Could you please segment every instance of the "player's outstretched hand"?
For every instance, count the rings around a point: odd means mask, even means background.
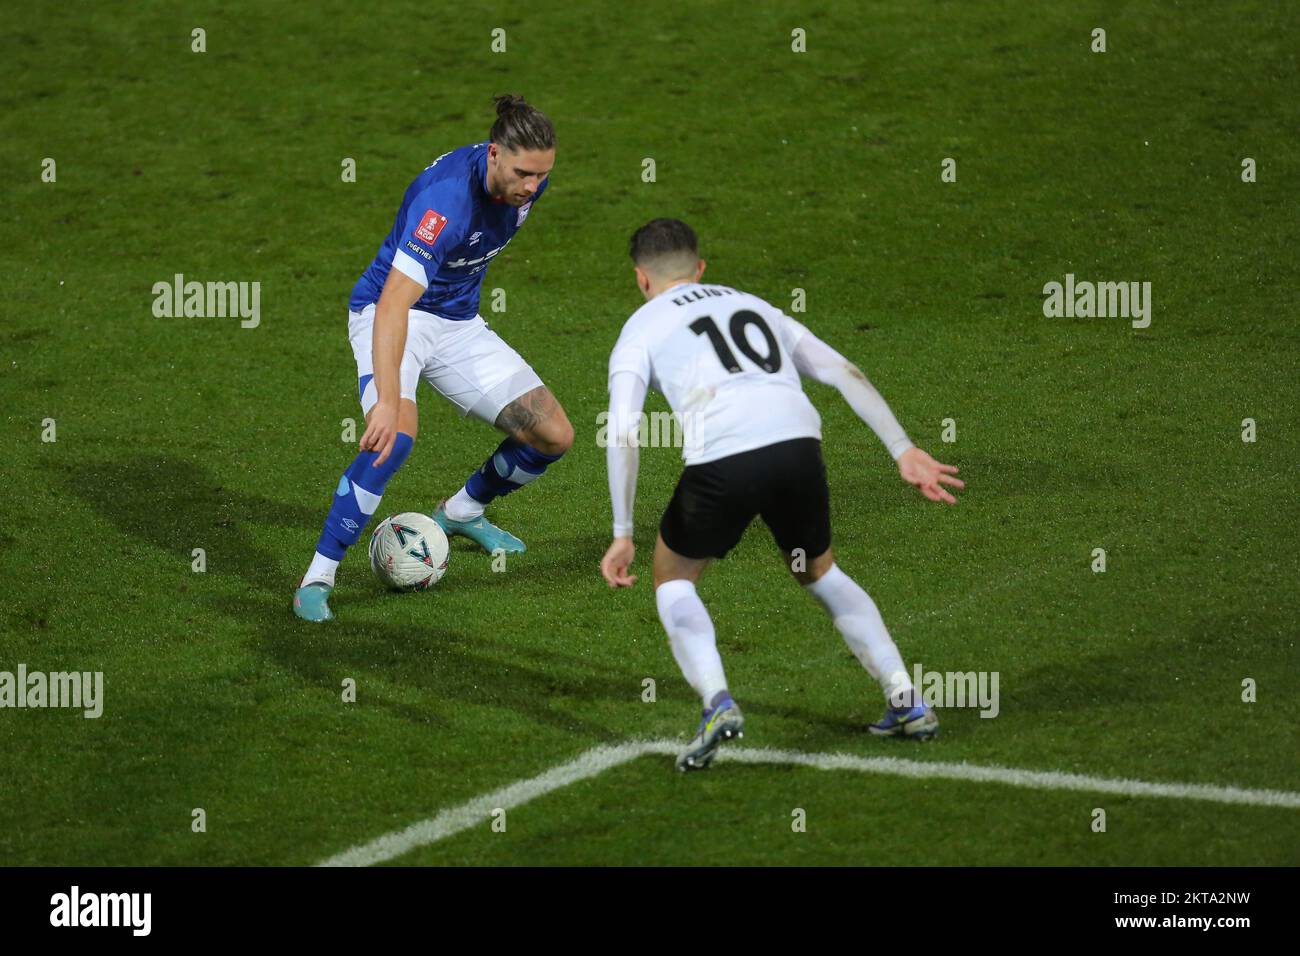
[[[602,575],[611,588],[633,586],[638,576],[628,573],[635,556],[635,548],[631,538],[615,538],[602,559],[600,567]]]
[[[955,466],[940,463],[920,448],[914,447],[904,452],[897,461],[900,474],[904,480],[920,489],[924,496],[933,501],[955,504],[956,498],[941,485],[946,484],[958,489],[964,489],[965,485],[963,481],[955,477],[959,469]]]
[[[398,409],[396,405],[389,406],[381,402],[374,406],[369,417],[366,430],[358,444],[361,451],[378,451],[380,455],[372,462],[373,466],[379,466],[387,459],[393,447],[397,433],[398,421]]]

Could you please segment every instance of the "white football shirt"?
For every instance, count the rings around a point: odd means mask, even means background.
[[[809,437],[821,439],[820,416],[804,393],[792,355],[799,338],[807,332],[806,327],[757,296],[721,285],[690,283],[669,288],[636,311],[625,324],[610,358],[609,375],[628,370],[662,393],[682,424],[683,458],[687,465],[700,464],[790,439]]]

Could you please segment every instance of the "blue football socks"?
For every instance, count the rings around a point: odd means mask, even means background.
[[[379,452],[360,452],[344,473],[340,479],[317,546],[317,553],[335,561],[341,561],[347,548],[356,543],[363,529],[377,508],[387,483],[405,461],[413,446],[414,439],[406,433],[398,432],[388,458],[378,467],[372,466]]]

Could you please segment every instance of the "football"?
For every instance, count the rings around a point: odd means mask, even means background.
[[[449,564],[449,542],[443,530],[429,515],[408,512],[390,516],[379,523],[372,535],[369,546],[370,563],[375,576],[388,588],[400,591],[423,591],[436,584],[444,574]]]

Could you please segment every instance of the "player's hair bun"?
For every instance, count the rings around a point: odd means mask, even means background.
[[[549,119],[539,110],[528,104],[523,96],[506,94],[494,96],[497,116],[490,132],[491,141],[508,150],[549,150],[555,148],[555,131]]]
[[[524,108],[528,106],[524,97],[510,94],[494,96],[497,116],[503,116],[513,110]]]

